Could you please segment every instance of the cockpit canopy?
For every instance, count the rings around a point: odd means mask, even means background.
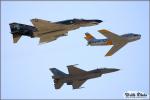
[[[71,20],[60,21],[55,23],[62,24],[68,25],[73,24],[83,19],[69,19]]]
[[[140,36],[138,34],[130,33],[122,35],[124,37],[136,36]]]

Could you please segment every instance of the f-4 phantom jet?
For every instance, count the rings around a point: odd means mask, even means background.
[[[98,46],[103,45],[101,46],[106,45],[113,45],[113,46],[108,52],[105,56],[111,56],[121,48],[127,44],[128,42],[132,42],[140,39],[141,37],[141,35],[139,34],[130,33],[122,35],[118,35],[107,30],[103,29],[104,30],[99,30],[99,32],[103,34],[103,35],[107,37],[107,39],[97,39],[94,37],[89,33],[85,33],[85,37],[84,38],[88,41],[88,45],[93,46]]]
[[[68,85],[72,85],[73,89],[79,89],[83,83],[87,81],[89,79],[100,77],[103,75],[101,74],[105,74],[117,71],[120,69],[110,68],[105,68],[97,69],[89,71],[87,71],[77,68],[76,65],[71,65],[67,66],[68,68],[69,74],[67,74],[55,68],[50,68],[51,72],[55,75],[51,77],[54,79],[54,83],[55,89],[60,89],[65,82]]]
[[[56,22],[52,22],[40,19],[32,19],[31,21],[34,26],[27,25],[18,23],[10,23],[9,26],[10,24],[11,33],[13,36],[13,41],[15,44],[19,40],[22,35],[31,37],[32,38],[36,37],[40,38],[40,42],[38,43],[47,43],[53,41],[62,36],[67,36],[68,31],[74,30],[79,28],[82,27],[91,26],[96,25],[102,22],[102,20],[93,20],[77,19],[73,19],[67,20]]]

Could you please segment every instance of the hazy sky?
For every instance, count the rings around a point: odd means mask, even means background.
[[[115,98],[122,99],[125,92],[128,91],[141,91],[145,93],[149,94],[149,1],[139,1],[135,2],[129,1],[130,2],[124,1],[120,2],[116,1],[110,2],[112,1],[83,1],[70,1],[59,1],[55,2],[53,1],[49,2],[45,1],[44,2],[40,1],[33,2],[33,1],[24,2],[14,1],[13,2],[7,1],[2,1],[1,18],[1,86],[2,98],[5,99],[71,99],[69,98],[76,99],[102,99]],[[33,18],[39,18],[51,21],[58,21],[75,18],[94,19],[99,19],[104,21],[97,26],[85,27],[69,32],[68,36],[59,38],[55,41],[42,45],[38,45],[39,39],[37,38],[32,38],[24,36],[21,38],[17,44],[13,44],[12,36],[10,33],[9,23],[15,22],[33,25],[29,20]],[[85,88],[73,90],[71,86],[64,84],[62,88],[58,90],[55,90],[52,78],[51,79],[52,74],[48,69],[54,67],[68,73],[68,71],[66,66],[71,64],[79,64],[78,67],[85,70],[90,70],[103,67],[112,68],[117,68],[121,69],[120,71],[108,74],[102,75],[102,77],[90,80],[83,84]],[[96,31],[100,29],[107,29],[111,31],[120,35],[130,32],[133,33],[141,34],[141,39],[135,42],[128,44],[115,54],[110,57],[104,57],[104,56],[112,46],[99,46],[95,47],[87,46],[87,41],[83,38],[86,31],[92,34],[97,38],[106,38]]]

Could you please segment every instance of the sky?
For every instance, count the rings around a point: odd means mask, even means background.
[[[124,93],[128,91],[140,91],[149,94],[149,1],[80,1],[20,1],[2,1],[1,8],[1,95],[2,99],[123,99]],[[29,21],[34,18],[38,18],[54,22],[63,20],[76,18],[93,19],[99,19],[104,21],[98,25],[87,27],[83,27],[69,32],[68,36],[59,38],[55,41],[45,44],[39,46],[39,38],[32,38],[24,36],[23,35],[16,45],[13,43],[12,36],[10,33],[9,23],[16,22],[31,25],[33,24]],[[56,68],[68,74],[67,65],[73,64],[80,64],[76,66],[84,70],[92,70],[98,68],[117,68],[121,70],[113,73],[111,73],[102,75],[102,77],[97,78],[86,81],[82,86],[86,88],[73,90],[71,86],[63,85],[61,89],[55,90],[51,76],[53,75],[49,70],[49,68]],[[104,57],[104,56],[112,46],[86,46],[87,42],[84,38],[84,33],[89,32],[96,38],[106,38],[97,31],[101,29],[107,29],[119,35],[127,33],[134,33],[141,34],[141,39],[137,41],[128,44],[111,57]]]

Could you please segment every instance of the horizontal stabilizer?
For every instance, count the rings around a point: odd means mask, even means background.
[[[55,89],[60,89],[64,83],[65,82],[63,82],[60,80],[54,80],[54,83]]]
[[[21,37],[21,35],[17,33],[13,33],[13,43],[17,43],[18,41]]]

